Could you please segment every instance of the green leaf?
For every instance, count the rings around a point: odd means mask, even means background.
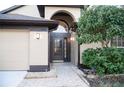
[[[78,32],[77,40],[79,43],[80,44],[85,43],[89,43],[110,40],[114,37],[117,36],[124,36],[124,9],[120,8],[118,8],[115,6],[99,5],[101,6],[93,6],[93,7],[86,10],[80,18],[78,24],[78,29],[77,34]]]

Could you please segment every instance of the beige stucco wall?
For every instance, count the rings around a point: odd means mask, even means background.
[[[0,70],[29,70],[29,66],[32,65],[48,65],[48,28],[46,27],[39,27],[41,28],[34,27],[30,28],[16,27],[2,27],[4,28],[0,29]],[[36,33],[39,33],[40,35],[40,39],[36,39]]]
[[[20,29],[14,29],[10,28],[12,29],[0,29],[0,70],[27,70],[29,69],[29,65],[28,52],[29,52],[28,49],[29,35],[28,30],[22,29],[18,30]]]
[[[35,29],[34,29],[30,31],[30,65],[48,65],[48,31],[42,31],[44,30],[40,31],[39,29],[39,31]],[[36,39],[36,36],[35,36],[37,33],[40,34],[40,39]]]
[[[74,17],[75,21],[76,22],[77,22],[80,16],[80,8],[74,8],[70,7],[72,8],[68,7],[50,7],[46,6],[45,9],[45,17],[46,19],[50,19],[56,12],[61,11],[67,11]]]
[[[71,33],[71,37],[72,37],[75,39],[71,41],[71,61],[74,65],[78,65],[78,42],[76,40],[76,34],[77,33],[73,32]]]
[[[38,9],[36,5],[28,5],[21,7],[10,12],[8,13],[13,14],[19,14],[29,16],[36,17],[40,17],[40,15]]]

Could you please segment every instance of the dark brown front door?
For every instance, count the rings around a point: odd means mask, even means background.
[[[61,38],[54,38],[53,41],[53,60],[62,60],[63,58],[63,39]]]
[[[70,44],[69,37],[70,39],[70,34],[66,33],[51,33],[51,54],[52,60],[59,60],[70,61]]]

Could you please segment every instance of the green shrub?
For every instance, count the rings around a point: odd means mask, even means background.
[[[83,52],[82,55],[83,64],[91,68],[94,68],[95,69],[97,74],[99,75],[108,74],[117,74],[124,73],[124,50],[123,48],[119,49],[115,48],[104,48],[100,49],[102,48],[99,48],[95,49],[88,49]]]

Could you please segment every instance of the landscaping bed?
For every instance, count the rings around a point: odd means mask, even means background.
[[[118,48],[120,49],[114,48],[106,48],[100,49],[102,48],[99,48],[95,49],[89,49],[85,50],[82,54],[82,58],[83,62],[82,62],[87,68],[80,69],[85,73],[85,77],[89,83],[91,87],[124,87],[124,58],[123,59],[124,55],[124,49]]]
[[[101,6],[94,6],[90,8],[83,12],[83,14],[80,18],[78,24],[77,40],[80,45],[85,44],[91,44],[92,48],[89,48],[83,51],[81,57],[82,55],[82,64],[89,68],[90,69],[80,68],[86,75],[83,76],[89,81],[89,82],[91,86],[98,87],[111,87],[118,86],[116,87],[122,86],[120,87],[124,86],[124,48],[116,48],[118,47],[122,47],[124,46],[115,43],[115,41],[114,42],[112,41],[121,38],[123,38],[124,40],[124,30],[123,32],[124,24],[124,10],[115,6],[103,6],[99,5]],[[92,43],[97,43],[97,44],[101,43],[101,46],[99,47],[92,46]]]
[[[83,70],[83,71],[85,74],[85,76],[84,76],[89,83],[91,87],[124,87],[124,74],[113,74],[101,76],[99,76],[93,73],[92,70],[86,69]]]

